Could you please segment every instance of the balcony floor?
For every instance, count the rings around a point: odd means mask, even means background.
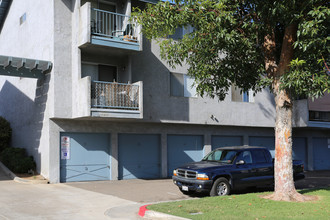
[[[92,35],[91,38],[91,44],[97,45],[110,47],[128,50],[139,51],[140,51],[140,44],[136,42],[132,42],[118,38],[111,38],[94,35]]]
[[[137,110],[121,110],[109,109],[91,108],[91,116],[94,117],[100,117],[119,118],[125,118],[138,119],[142,119],[141,112]]]

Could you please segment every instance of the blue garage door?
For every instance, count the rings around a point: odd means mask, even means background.
[[[306,138],[293,138],[293,150],[292,154],[293,160],[302,160],[304,164],[305,167],[307,167],[307,145]]]
[[[179,166],[184,164],[186,163],[200,161],[203,157],[203,136],[195,135],[168,135],[167,144],[167,148],[168,156],[167,154],[168,168],[168,176],[172,176],[173,170]]]
[[[275,158],[275,138],[273,137],[256,137],[253,136],[249,137],[249,145],[252,146],[259,146],[266,147],[270,152],[273,158]]]
[[[231,146],[241,146],[243,143],[243,138],[240,136],[212,136],[212,141],[211,139],[212,145],[212,150],[213,150],[220,147]]]
[[[119,179],[133,179],[137,178],[142,179],[153,179],[161,177],[160,150],[160,135],[132,134],[119,134],[118,138],[119,154],[119,163],[118,167],[119,171]]]
[[[328,146],[328,142],[327,138],[313,138],[313,154],[314,166],[314,170],[330,170],[330,149]]]
[[[78,133],[61,133],[60,148],[60,181],[63,182],[88,181],[103,180],[110,180],[110,158],[109,154],[110,148],[109,134]]]

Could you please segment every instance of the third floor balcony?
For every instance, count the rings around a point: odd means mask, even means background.
[[[93,8],[91,2],[86,2],[80,9],[80,17],[79,38],[78,47],[88,47],[99,46],[109,48],[114,48],[129,51],[142,51],[142,46],[141,42],[142,38],[141,29],[139,25],[131,18],[130,13],[130,9],[126,10],[126,14],[122,14],[117,12],[109,11],[105,9]]]

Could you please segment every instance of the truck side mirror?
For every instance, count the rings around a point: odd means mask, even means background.
[[[245,161],[244,160],[240,160],[236,162],[236,165],[244,165],[245,163]]]

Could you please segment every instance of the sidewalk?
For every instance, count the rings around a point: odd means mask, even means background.
[[[143,218],[137,214],[139,214],[140,207],[146,204],[136,202],[109,195],[78,188],[65,184],[44,184],[36,182],[19,179],[4,166],[0,163],[0,219],[22,219],[35,220],[50,219],[87,220],[91,219],[100,220],[104,219],[125,220],[138,220]],[[145,219],[183,219],[172,216],[152,211],[147,211],[143,217]]]
[[[5,172],[0,168],[0,219],[37,220],[51,219],[78,220],[119,219],[117,220],[141,219],[137,214],[141,204],[109,195],[106,195],[77,188],[65,185],[66,184],[25,184],[16,182],[9,178]],[[131,209],[123,209],[120,211],[119,207],[128,207],[131,206]]]

